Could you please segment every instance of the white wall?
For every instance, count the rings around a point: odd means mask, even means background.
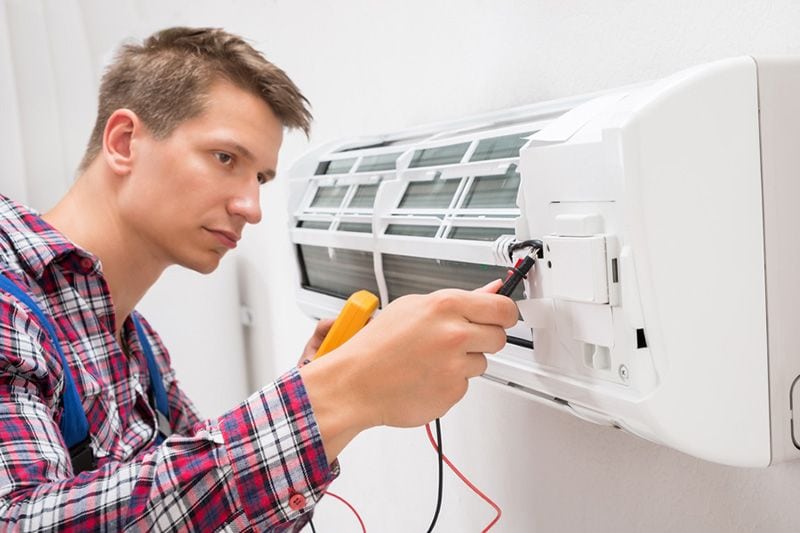
[[[617,86],[666,75],[689,65],[734,55],[800,53],[800,8],[794,2],[691,2],[685,1],[505,2],[472,0],[457,2],[277,2],[270,7],[262,38],[263,48],[296,79],[314,104],[317,121],[313,141],[320,142],[341,136],[387,130]],[[495,530],[515,532],[646,531],[800,531],[800,464],[790,464],[763,470],[736,469],[703,462],[612,429],[600,428],[555,412],[477,380],[465,400],[444,419],[444,445],[455,461],[504,508],[504,517]],[[424,531],[433,509],[435,462],[422,430],[376,430],[361,436],[341,457],[345,471],[333,490],[353,498],[372,531]],[[440,531],[477,531],[492,518],[491,510],[449,475]],[[326,500],[317,510],[319,531],[358,531],[340,503]],[[274,217],[284,223],[283,207],[267,197],[269,220],[263,229],[266,238],[286,240],[281,227],[270,226]],[[279,332],[290,332],[299,319],[288,312],[280,317]],[[276,302],[292,297],[288,286],[272,287]],[[289,144],[281,157],[290,161],[301,147]],[[296,330],[298,348],[306,330]],[[279,354],[288,362],[295,354]]]
[[[220,25],[248,36],[295,79],[314,105],[316,119],[313,144],[337,137],[390,130],[665,76],[686,66],[733,55],[800,53],[800,4],[790,1],[641,1],[603,0],[584,2],[462,0],[458,2],[412,0],[312,2],[307,0],[212,2],[138,0],[110,3],[99,0],[75,1],[93,54],[103,54],[119,38],[178,23]],[[596,427],[476,380],[466,398],[444,418],[444,449],[504,509],[503,519],[493,531],[526,532],[798,531],[800,525],[800,463],[755,470],[731,468],[703,462],[612,429]],[[264,382],[294,363],[313,325],[293,304],[293,268],[286,228],[286,181],[279,179],[264,190],[265,222],[248,231],[236,268],[239,286],[256,312],[259,325],[245,341],[258,355],[252,366],[252,382]],[[424,531],[434,506],[435,462],[422,430],[378,430],[361,435],[342,455],[343,473],[332,489],[355,503],[372,532]],[[450,475],[438,532],[478,531],[492,518],[492,511]],[[317,507],[317,531],[358,531],[354,521],[339,503],[329,498]],[[309,147],[303,136],[289,135],[282,154],[282,169]],[[201,280],[191,290],[207,290],[226,302],[230,285]],[[164,316],[164,336],[176,334],[173,353],[187,321]],[[179,367],[188,389],[201,383],[197,365]],[[191,349],[210,358],[198,332]],[[158,302],[163,307],[177,301],[166,287]],[[226,358],[242,348],[235,343],[229,353],[215,355]]]

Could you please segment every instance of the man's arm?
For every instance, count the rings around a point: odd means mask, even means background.
[[[160,446],[154,446],[127,460],[100,459],[99,469],[75,477],[54,415],[60,390],[59,366],[47,363],[55,357],[42,347],[49,342],[24,310],[6,301],[0,301],[0,494],[0,522],[12,529],[28,530],[69,529],[175,529],[214,530],[225,527],[233,529],[279,529],[298,518],[311,507],[335,476],[326,462],[320,437],[302,381],[295,369],[218,419],[197,424],[191,437],[173,435]]]

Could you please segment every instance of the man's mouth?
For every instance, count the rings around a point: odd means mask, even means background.
[[[225,230],[218,229],[204,228],[214,236],[221,244],[230,249],[236,249],[237,243],[240,238],[236,233]]]

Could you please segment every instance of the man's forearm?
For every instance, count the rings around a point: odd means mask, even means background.
[[[355,370],[345,354],[334,353],[330,355],[316,360],[302,367],[300,371],[318,425],[324,448],[329,464],[333,462],[352,439],[365,429],[378,423],[369,419],[369,407],[358,395],[358,387],[352,378]]]
[[[75,477],[70,475],[66,466],[68,459],[47,408],[24,401],[21,393],[0,394],[6,400],[0,409],[17,411],[17,416],[4,418],[3,425],[17,421],[38,431],[23,438],[2,440],[0,451],[5,459],[0,472],[0,524],[25,530],[73,528],[79,530],[169,529],[214,530],[225,528],[236,530],[250,527],[269,529],[295,520],[315,504],[336,473],[328,467],[317,428],[299,375],[294,370],[252,396],[245,402],[216,420],[207,421],[197,426],[191,437],[173,435],[162,444],[125,461],[100,460],[101,468]],[[19,434],[25,429],[2,427],[3,435]]]

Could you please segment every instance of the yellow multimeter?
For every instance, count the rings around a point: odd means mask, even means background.
[[[377,307],[379,302],[378,297],[366,290],[360,290],[350,296],[343,307],[314,357],[316,359],[337,348],[349,339],[365,325]]]

